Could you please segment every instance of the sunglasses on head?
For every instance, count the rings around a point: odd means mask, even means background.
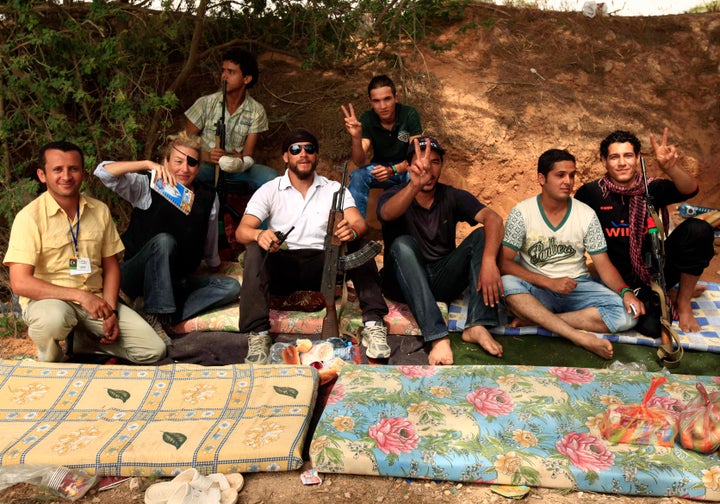
[[[306,144],[302,145],[298,144],[294,144],[289,147],[288,151],[293,155],[299,155],[302,151],[304,149],[306,153],[311,155],[316,153],[316,147],[312,144]]]
[[[183,152],[173,145],[172,148],[181,154],[186,157],[188,166],[193,167],[197,166],[199,164],[199,160],[197,158],[187,155]]]

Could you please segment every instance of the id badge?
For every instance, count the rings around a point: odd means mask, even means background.
[[[79,257],[77,258],[71,258],[69,261],[69,269],[71,275],[86,274],[91,274],[91,263],[89,257]]]

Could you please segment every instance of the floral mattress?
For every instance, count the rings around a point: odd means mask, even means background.
[[[656,374],[579,368],[504,366],[348,366],[344,368],[331,393],[312,440],[310,452],[314,469],[325,472],[561,488],[593,492],[655,496],[678,496],[700,500],[720,500],[720,457],[683,450],[678,443],[671,448],[611,443],[600,435],[598,423],[610,404],[639,404]],[[668,382],[660,388],[650,405],[677,411],[695,395],[695,382],[702,382],[709,392],[720,390],[720,377],[667,375]]]
[[[61,364],[2,360],[0,368],[0,465],[29,464],[58,464],[106,476],[169,476],[191,467],[205,473],[219,473],[294,470],[303,466],[302,453],[317,394],[318,374],[311,366],[265,366],[235,365],[212,367],[178,364],[158,367],[144,366],[103,366],[80,364]]]

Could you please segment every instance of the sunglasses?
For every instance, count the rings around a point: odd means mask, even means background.
[[[187,155],[183,152],[173,145],[172,148],[181,154],[186,157],[188,166],[193,167],[198,166],[199,162],[197,158]]]
[[[316,147],[312,144],[308,144],[302,145],[298,144],[294,144],[289,147],[288,151],[293,155],[298,155],[302,152],[303,148],[307,154],[311,155],[316,153]]]

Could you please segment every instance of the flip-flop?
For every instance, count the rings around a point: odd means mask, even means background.
[[[237,491],[229,487],[223,490],[220,489],[217,482],[211,485],[206,489],[195,487],[188,483],[184,483],[177,487],[173,495],[171,495],[166,504],[236,504],[238,497]]]
[[[145,504],[167,504],[174,496],[176,500],[182,498],[177,494],[182,488],[187,492],[186,486],[208,493],[214,488],[218,491],[212,493],[217,494],[214,499],[199,501],[211,503],[234,504],[237,499],[237,494],[242,488],[244,484],[244,479],[241,473],[232,473],[227,475],[216,473],[207,476],[201,475],[196,469],[192,468],[182,472],[171,481],[161,482],[152,485],[145,491]]]
[[[145,504],[166,504],[170,497],[175,494],[176,490],[184,485],[193,482],[198,482],[202,475],[193,467],[182,472],[170,481],[159,482],[152,485],[146,490],[144,497]]]

